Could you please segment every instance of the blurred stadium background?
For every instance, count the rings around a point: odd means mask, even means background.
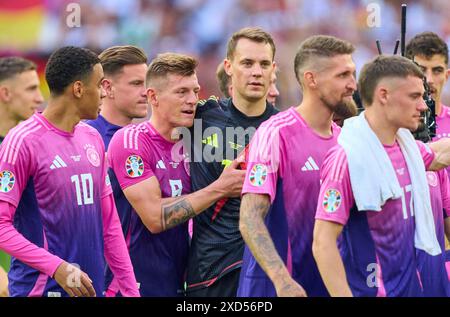
[[[244,26],[259,26],[272,34],[277,46],[276,61],[280,67],[278,85],[281,95],[277,104],[282,109],[299,103],[301,96],[293,71],[293,60],[297,46],[307,36],[315,34],[331,34],[347,39],[356,45],[357,49],[354,57],[358,70],[368,60],[377,54],[375,40],[380,39],[384,52],[391,53],[400,32],[400,7],[402,3],[408,4],[407,40],[417,33],[428,30],[435,32],[450,42],[450,0],[399,1],[395,0],[366,1],[362,0],[318,0],[314,1],[292,0],[87,0],[81,1],[59,0],[0,0],[0,56],[16,54],[32,59],[38,64],[42,82],[45,63],[50,53],[59,46],[72,45],[88,47],[99,53],[111,45],[133,44],[144,48],[151,60],[157,53],[168,51],[182,52],[196,56],[200,62],[198,74],[202,88],[201,97],[219,93],[215,78],[215,70],[218,63],[224,58],[227,38],[235,31]],[[70,13],[67,9],[70,3],[78,3],[81,9],[81,27],[69,27],[66,20]],[[367,21],[369,4],[378,4],[381,10],[380,27],[369,27]],[[443,101],[448,105],[450,101],[450,92],[447,86]],[[48,97],[48,90],[43,82],[43,92]]]

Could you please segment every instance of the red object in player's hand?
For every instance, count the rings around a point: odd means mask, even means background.
[[[224,198],[217,201],[217,202],[214,209],[214,213],[212,217],[211,221],[214,221],[217,216],[221,210],[228,200],[228,198]],[[239,168],[242,170],[246,170],[247,166],[249,151],[249,143],[244,149],[240,156],[244,155],[244,161],[240,163],[239,164]]]

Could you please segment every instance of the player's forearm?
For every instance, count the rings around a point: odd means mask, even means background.
[[[102,198],[102,210],[104,245],[104,252],[106,260],[113,273],[114,277],[118,281],[121,293],[124,296],[140,297],[137,287],[137,284],[131,262],[122,231],[120,221],[114,203],[113,195],[112,194]]]
[[[339,251],[336,245],[336,239],[317,238],[315,236],[313,244],[313,254],[324,283],[330,295],[334,297],[351,297],[352,293],[348,284],[344,267]]]
[[[290,275],[284,263],[278,254],[265,224],[264,219],[270,207],[270,202],[268,196],[255,194],[245,194],[242,199],[241,205],[239,227],[243,238],[256,260],[261,267],[273,282],[277,290],[277,292],[287,286]]]
[[[1,266],[0,267],[0,297],[7,297],[9,296],[8,289],[8,278],[7,274]]]
[[[44,249],[39,247],[28,240],[16,230],[12,224],[12,219],[5,215],[10,212],[5,210],[5,206],[8,208],[6,203],[2,203],[0,209],[0,249],[35,269],[52,277],[56,270],[63,260]]]
[[[185,222],[202,212],[213,204],[218,200],[223,197],[223,193],[211,184],[211,185],[201,190],[188,195],[177,197],[179,198],[162,199],[161,208],[161,227],[162,231],[167,230]]]

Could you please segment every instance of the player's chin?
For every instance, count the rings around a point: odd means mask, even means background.
[[[180,121],[178,125],[180,127],[182,127],[189,128],[193,126],[194,121],[195,120],[186,118],[181,120]]]
[[[139,111],[134,112],[132,115],[133,118],[146,118],[148,114],[148,112],[146,108],[145,110]]]

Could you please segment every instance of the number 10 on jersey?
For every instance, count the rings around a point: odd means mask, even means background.
[[[89,172],[88,174],[75,175],[71,176],[71,181],[76,184],[75,185],[77,200],[78,205],[86,205],[93,204],[93,180],[92,176]]]

